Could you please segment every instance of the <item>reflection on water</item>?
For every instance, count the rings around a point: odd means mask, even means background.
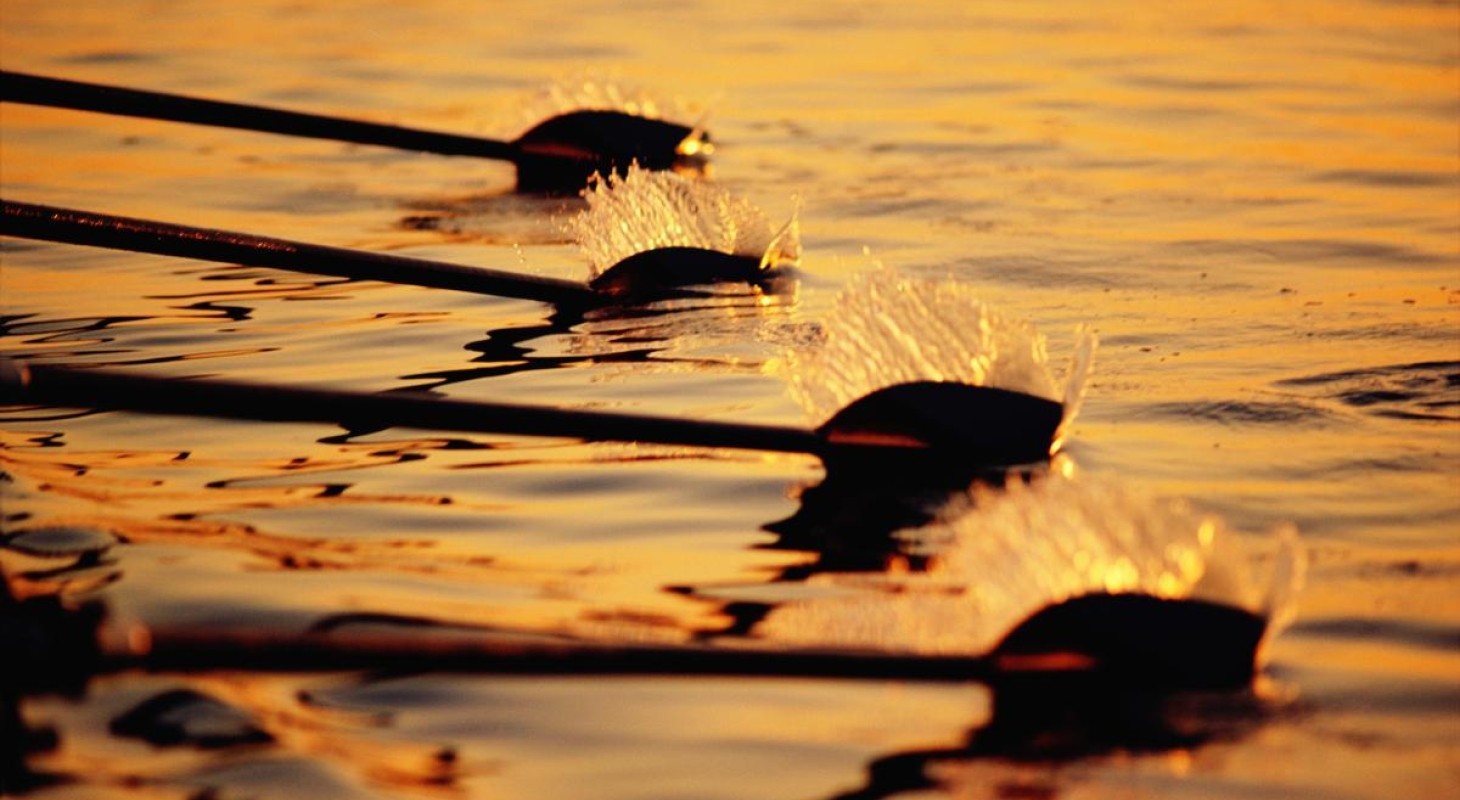
[[[913,283],[953,278],[997,314],[892,318],[920,346],[974,333],[977,320],[1026,321],[1051,334],[1047,359],[1030,335],[975,363],[954,352],[926,355],[949,374],[1009,372],[1050,398],[1062,395],[1051,364],[1084,358],[1071,331],[1084,324],[1101,339],[1100,369],[1064,384],[1089,387],[1064,449],[1083,469],[1068,491],[1146,485],[1158,510],[1185,496],[1200,510],[1136,530],[1176,537],[1169,570],[1118,567],[1121,548],[1080,545],[1110,573],[1190,583],[1183,554],[1204,553],[1190,520],[1219,515],[1261,576],[1284,571],[1267,541],[1245,534],[1296,522],[1313,561],[1299,622],[1268,646],[1283,691],[1156,699],[851,682],[243,674],[106,675],[76,693],[5,699],[5,775],[66,780],[56,795],[461,796],[740,797],[929,796],[1445,796],[1454,786],[1456,487],[1457,172],[1455,3],[1233,1],[1197,14],[1153,4],[672,4],[626,17],[623,5],[584,2],[365,4],[347,16],[328,3],[134,7],[88,1],[8,6],[0,42],[7,68],[340,113],[434,129],[514,136],[583,91],[609,102],[642,103],[640,93],[584,82],[578,67],[623,73],[613,84],[662,86],[659,112],[697,122],[703,109],[673,99],[715,97],[715,180],[787,218],[784,198],[801,197],[805,271],[795,296],[750,293],[567,319],[535,304],[16,241],[0,241],[0,351],[11,356],[379,391],[426,387],[445,395],[780,424],[799,418],[787,378],[805,395],[831,395],[870,365],[856,354],[815,379],[807,369],[867,248]],[[1048,515],[1053,478],[979,501],[954,547],[948,493],[838,487],[807,457],[161,418],[55,409],[5,409],[0,418],[0,561],[9,589],[33,598],[104,599],[116,622],[301,630],[331,615],[404,611],[427,619],[628,640],[777,644],[776,617],[861,597],[874,612],[927,602],[951,563],[977,588],[1050,585],[1004,565],[1075,540],[1032,535],[1047,519],[1004,525],[1006,512]],[[582,279],[585,265],[560,227],[587,202],[512,197],[510,166],[9,105],[0,120],[0,189],[13,198]],[[138,708],[185,743],[161,746],[109,728]],[[231,726],[273,738],[208,749],[187,744]],[[937,623],[951,648],[980,634],[963,621]],[[920,617],[878,634],[906,638],[935,625]],[[1081,518],[1104,525],[1110,508],[1095,502]]]
[[[990,720],[970,732],[960,747],[906,751],[878,758],[868,765],[866,785],[836,796],[837,800],[871,800],[942,786],[954,796],[1051,797],[1060,795],[1060,765],[1117,754],[1173,754],[1178,760],[1195,747],[1240,740],[1283,711],[1286,703],[1271,687],[1237,692],[1175,695],[1134,691],[1090,691],[1089,686],[1047,687],[1000,690],[993,695]]]
[[[457,241],[506,246],[568,244],[573,238],[562,230],[561,217],[577,212],[582,203],[577,198],[543,195],[521,194],[511,191],[496,191],[490,193],[441,198],[434,195],[410,200],[404,204],[407,214],[398,221],[402,229],[436,232]],[[518,268],[517,262],[526,260],[520,252],[511,267]],[[509,264],[496,265],[506,270]]]

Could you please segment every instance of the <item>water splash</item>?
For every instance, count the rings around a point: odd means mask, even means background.
[[[763,637],[787,644],[902,649],[923,652],[967,653],[987,651],[1024,619],[1049,604],[1088,593],[1144,593],[1159,597],[1201,599],[1263,612],[1253,566],[1216,517],[1195,512],[1186,502],[1159,500],[1115,482],[1056,471],[1027,484],[1015,481],[1002,490],[986,487],[971,489],[967,514],[902,535],[935,555],[925,573],[879,574],[827,573],[809,580],[832,596],[779,607],[758,629]],[[1292,597],[1300,578],[1297,573],[1275,568],[1268,596]],[[1285,554],[1300,554],[1294,533],[1283,534]]]
[[[1003,315],[981,300],[973,287],[958,281],[909,278],[886,267],[859,276],[840,296],[822,326],[818,346],[788,350],[772,369],[788,378],[792,395],[818,423],[853,401],[888,385],[916,381],[953,381],[1018,391],[1057,401],[1062,395],[1049,368],[1046,340],[1030,323]],[[1066,425],[1071,421],[1085,390],[1096,344],[1092,332],[1081,328],[1080,341],[1063,393]]]
[[[1267,644],[1296,618],[1298,595],[1306,580],[1308,563],[1307,554],[1301,543],[1296,526],[1287,523],[1277,531],[1278,546],[1272,567],[1265,582],[1267,587],[1262,603],[1262,612],[1269,620],[1263,647],[1264,652]]]
[[[703,248],[727,253],[761,257],[763,266],[795,264],[800,258],[799,226],[795,215],[779,230],[774,230],[765,214],[751,203],[712,183],[689,179],[671,172],[649,171],[632,165],[626,175],[595,179],[584,195],[589,208],[567,221],[566,228],[583,250],[594,276],[627,257],[650,249],[677,246]]]
[[[1063,396],[1063,414],[1061,423],[1055,435],[1051,451],[1058,451],[1063,445],[1070,427],[1081,409],[1087,389],[1089,378],[1093,370],[1094,355],[1098,345],[1098,338],[1086,325],[1080,325],[1076,330],[1077,343],[1066,375]]]
[[[562,77],[544,89],[522,109],[522,118],[525,125],[535,124],[548,116],[580,110],[613,110],[648,118],[695,122],[693,127],[702,128],[710,114],[704,104],[690,102],[682,97],[666,95],[657,90],[631,82],[614,73],[598,71],[583,71]]]

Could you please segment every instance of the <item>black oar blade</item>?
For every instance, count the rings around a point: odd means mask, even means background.
[[[593,175],[624,174],[633,162],[646,169],[665,170],[682,163],[691,163],[690,152],[702,149],[708,138],[704,133],[680,124],[613,111],[588,110],[568,113],[547,119],[526,132],[515,143],[519,149],[517,189],[524,192],[576,193],[586,186]]]
[[[1115,682],[1154,689],[1236,688],[1248,684],[1255,674],[1258,649],[1268,623],[1260,615],[1232,606],[1191,599],[1165,599],[1143,594],[1090,594],[1047,607],[1030,617],[1008,634],[994,652],[996,672],[1009,682],[1025,679],[1044,681],[1059,673],[1083,681]]]
[[[665,296],[668,288],[738,282],[753,283],[764,275],[760,257],[731,254],[705,248],[691,247],[663,247],[637,253],[614,264],[590,282],[589,286],[601,295],[622,299]]]
[[[1019,392],[960,383],[926,381],[899,384],[877,390],[849,404],[816,431],[828,445],[825,457],[830,473],[834,463],[840,472],[895,477],[908,474],[921,481],[929,474],[955,470],[962,476],[1048,460],[1064,409],[1058,402]],[[856,445],[924,445],[903,448],[887,447],[874,455]]]

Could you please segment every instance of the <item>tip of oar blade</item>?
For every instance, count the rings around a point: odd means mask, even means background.
[[[645,169],[658,170],[671,168],[701,149],[707,135],[683,125],[609,110],[585,110],[554,116],[532,128],[516,140],[520,155],[517,165],[519,192],[576,193],[586,186],[594,174],[624,173],[634,163]]]
[[[829,473],[834,465],[843,474],[865,469],[880,475],[916,474],[920,480],[926,474],[977,475],[1047,460],[1064,413],[1060,403],[1020,392],[953,382],[924,381],[899,384],[874,391],[846,406],[817,430],[827,447],[825,455]]]
[[[737,282],[754,283],[763,275],[759,257],[733,254],[697,247],[665,247],[639,252],[615,264],[591,281],[589,286],[602,295],[626,299],[661,297],[683,287]]]
[[[24,362],[6,357],[0,357],[0,402],[4,402],[9,394],[17,394],[29,383],[30,377],[29,369]]]
[[[1001,681],[1066,679],[1158,689],[1224,689],[1246,686],[1254,677],[1259,647],[1267,621],[1255,613],[1231,606],[1192,599],[1167,599],[1141,594],[1089,594],[1046,607],[1019,624],[999,645],[993,654]]]

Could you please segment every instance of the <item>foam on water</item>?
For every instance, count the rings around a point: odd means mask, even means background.
[[[823,421],[855,400],[885,386],[914,381],[953,381],[1018,391],[1065,403],[1065,425],[1074,419],[1090,372],[1096,343],[1093,333],[1084,328],[1062,392],[1050,370],[1046,339],[1027,321],[1005,316],[981,300],[975,288],[965,282],[912,278],[885,267],[858,276],[842,294],[822,325],[818,344],[787,351],[772,369],[789,379],[791,394],[815,421]]]
[[[594,276],[631,255],[655,248],[680,246],[703,248],[727,253],[761,257],[764,266],[794,264],[800,257],[799,227],[795,216],[778,230],[773,228],[764,213],[750,202],[713,183],[687,178],[671,172],[651,171],[632,166],[623,178],[616,175],[598,179],[583,193],[589,207],[565,223],[568,231],[582,248]]]
[[[1088,593],[1143,593],[1164,598],[1193,598],[1228,604],[1264,614],[1280,623],[1291,614],[1292,598],[1302,581],[1303,554],[1291,529],[1278,534],[1279,555],[1269,577],[1261,580],[1245,551],[1237,545],[1218,518],[1195,511],[1185,502],[1158,499],[1112,480],[1079,474],[1066,462],[1066,467],[1026,484],[1015,480],[1003,488],[976,487],[969,494],[967,512],[941,523],[900,534],[935,555],[927,572],[899,574],[829,573],[810,578],[833,596],[779,607],[760,627],[759,634],[783,644],[904,649],[922,652],[985,652],[1023,620],[1047,605]]]

